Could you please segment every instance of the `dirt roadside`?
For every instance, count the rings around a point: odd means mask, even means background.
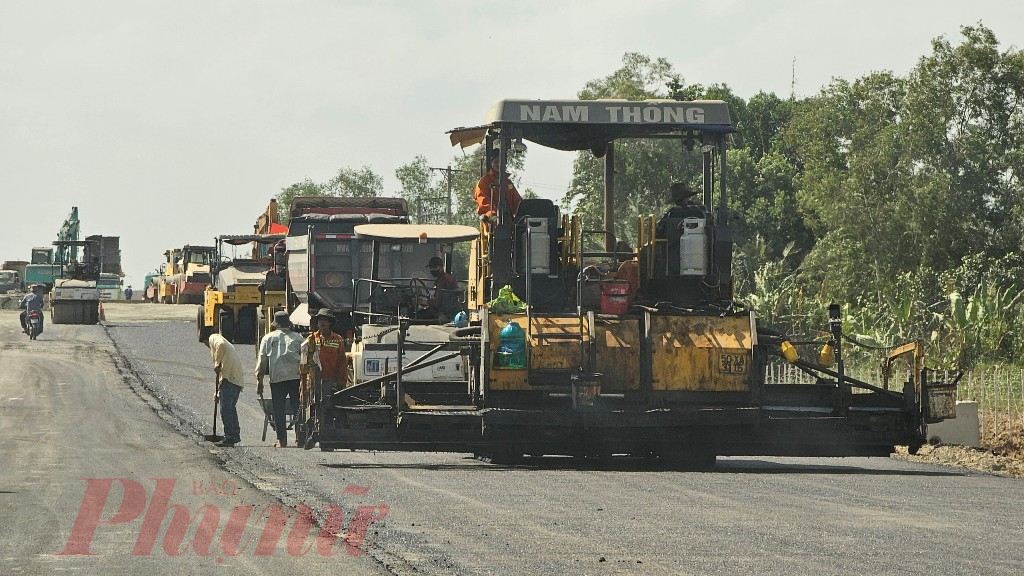
[[[1012,429],[1001,432],[997,438],[988,433],[982,440],[983,448],[977,448],[954,445],[923,446],[917,455],[909,455],[905,447],[900,447],[894,457],[912,461],[936,464],[1019,478],[1024,478],[1024,425],[1019,424]]]

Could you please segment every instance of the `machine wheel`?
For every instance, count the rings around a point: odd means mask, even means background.
[[[246,344],[256,344],[259,340],[255,340],[257,329],[257,312],[255,307],[248,306],[239,310],[236,319],[236,334],[235,343]]]
[[[82,302],[82,315],[84,324],[94,325],[99,323],[99,302]]]
[[[201,336],[204,327],[205,321],[205,311],[203,305],[198,305],[196,325],[197,331],[197,338]]]
[[[258,344],[267,333],[267,321],[265,311],[267,310],[262,306],[257,307],[256,328],[256,334],[254,343]]]
[[[673,470],[690,471],[710,470],[714,468],[717,458],[716,454],[712,451],[702,449],[677,447],[668,447],[660,450],[659,455],[662,463],[665,468]]]
[[[68,324],[69,321],[67,312],[63,304],[53,304],[51,308],[51,320],[53,324]]]
[[[234,314],[228,309],[220,309],[217,315],[218,320],[217,325],[218,332],[230,342],[234,342],[236,334]]]
[[[490,460],[492,464],[499,465],[515,465],[520,463],[522,459],[522,452],[518,450],[515,446],[510,445],[504,446],[497,446],[491,454]]]

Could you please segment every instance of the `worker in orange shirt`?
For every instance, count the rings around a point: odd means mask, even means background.
[[[320,378],[324,383],[324,390],[325,394],[344,388],[348,380],[348,364],[344,339],[340,334],[333,332],[332,327],[334,316],[330,309],[322,308],[313,317],[318,330],[311,333],[302,347],[300,367],[300,376],[306,376],[312,374],[314,366],[318,366],[320,370]],[[309,378],[303,378],[306,384],[303,388],[307,391],[311,383]]]
[[[497,150],[491,150],[488,159],[490,168],[479,180],[474,190],[474,197],[477,204],[477,214],[482,220],[491,218],[495,215],[497,208],[497,196],[499,188],[498,174],[500,169],[499,164],[499,155]],[[506,188],[506,204],[510,215],[514,215],[522,199],[506,172],[505,176]]]
[[[348,380],[348,363],[343,336],[332,331],[333,313],[328,309],[322,308],[311,319],[319,329],[310,334],[302,344],[300,350],[300,379],[299,402],[303,407],[308,408],[307,419],[303,426],[310,427],[323,416],[324,411],[319,402],[329,402],[332,393],[345,387]],[[308,428],[304,448],[308,450],[318,442],[317,432]],[[314,394],[313,386],[317,367],[322,385],[321,392],[323,398],[317,398]]]

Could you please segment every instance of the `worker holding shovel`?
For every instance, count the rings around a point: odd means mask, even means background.
[[[244,384],[243,369],[235,347],[228,340],[219,334],[215,334],[211,328],[206,327],[201,332],[199,340],[210,349],[217,382],[217,387],[214,397],[215,408],[214,415],[214,434],[206,439],[215,440],[216,436],[216,412],[218,398],[220,402],[221,415],[224,426],[224,438],[215,444],[219,447],[233,447],[240,442],[240,428],[236,409],[236,405]]]

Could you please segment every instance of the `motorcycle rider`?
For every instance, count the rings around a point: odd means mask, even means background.
[[[30,287],[30,292],[25,295],[19,303],[19,307],[23,309],[20,315],[21,326],[24,332],[28,333],[27,322],[27,315],[30,311],[35,310],[39,312],[41,326],[42,328],[42,320],[43,316],[42,311],[43,306],[42,289],[41,285],[35,284]]]

